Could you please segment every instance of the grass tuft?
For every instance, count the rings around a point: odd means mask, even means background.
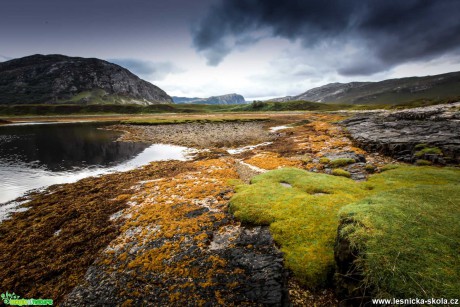
[[[301,282],[311,288],[316,288],[326,285],[334,266],[333,247],[336,236],[338,221],[338,212],[342,207],[379,193],[389,191],[403,191],[410,188],[424,186],[427,193],[437,190],[439,186],[459,184],[460,170],[445,168],[441,169],[432,167],[401,166],[383,173],[372,175],[367,182],[356,182],[347,178],[303,171],[298,169],[290,168],[274,170],[254,177],[250,185],[242,185],[237,187],[237,193],[231,198],[230,209],[242,222],[263,225],[269,225],[275,240],[285,254],[285,264]],[[447,203],[449,196],[439,197],[438,203]],[[458,257],[454,254],[443,254],[438,252],[440,257]],[[281,182],[289,183],[293,188],[287,189],[282,187]],[[388,194],[387,202],[391,202],[394,194]],[[405,216],[399,216],[399,223],[404,223]]]
[[[388,164],[384,166],[379,170],[382,172],[395,169],[399,168],[399,165],[395,164]]]
[[[357,162],[354,159],[350,158],[338,158],[333,160],[329,163],[333,168],[345,166]]]
[[[333,169],[332,171],[332,175],[336,176],[340,176],[350,178],[351,176],[351,175],[348,171],[341,169]]]
[[[458,243],[460,239],[460,192],[457,173],[457,184],[433,185],[423,185],[380,193],[343,208],[339,213],[342,220],[352,219],[352,222],[347,222],[341,230],[339,235],[347,239],[358,252],[358,257],[354,263],[364,275],[363,284],[367,284],[373,291],[373,297],[387,298],[394,297],[418,297],[422,298],[435,297],[457,297],[460,292],[460,257],[458,251]]]
[[[369,173],[374,173],[376,169],[376,166],[372,164],[366,164],[365,166],[365,170]]]
[[[415,164],[419,166],[425,166],[430,165],[433,163],[427,160],[422,159],[418,159]]]
[[[441,149],[440,149],[437,147],[424,147],[424,148],[416,152],[415,155],[417,157],[421,157],[425,155],[426,154],[432,154],[441,155],[442,153]]]

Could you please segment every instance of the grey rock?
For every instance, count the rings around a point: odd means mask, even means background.
[[[346,128],[357,145],[369,151],[382,153],[389,156],[395,157],[397,160],[407,162],[414,162],[418,159],[423,159],[440,164],[455,164],[460,162],[460,121],[455,119],[459,111],[457,111],[460,103],[443,105],[392,112],[386,112],[362,114],[341,122]],[[427,147],[437,147],[442,151],[442,155],[428,153],[421,156],[415,155],[419,150],[414,147],[419,144],[426,144]]]
[[[231,302],[235,305],[272,306],[289,306],[286,282],[286,271],[283,266],[283,255],[276,247],[268,227],[244,227],[230,224],[225,226],[215,223],[208,250],[194,245],[190,246],[184,245],[183,249],[173,257],[165,260],[169,265],[173,266],[184,258],[195,259],[189,263],[189,267],[196,267],[205,272],[210,264],[204,260],[211,254],[225,260],[225,266],[221,268],[223,272],[212,276],[215,285],[204,288],[199,288],[198,292],[191,292],[187,287],[183,287],[183,294],[190,296],[190,302],[185,306],[197,306],[193,298],[196,294],[207,299],[209,306],[219,306],[214,294],[217,290],[227,294],[226,301]],[[171,286],[186,284],[191,282],[196,283],[206,282],[208,278],[204,275],[195,281],[187,277],[171,279],[165,278],[161,272],[154,272],[146,273],[139,270],[133,271],[119,269],[119,264],[114,263],[115,271],[96,261],[86,272],[84,280],[68,294],[61,306],[119,306],[128,299],[132,299],[135,306],[178,306],[169,300],[169,290]],[[126,290],[129,283],[134,288],[139,288],[147,290],[143,296],[138,297]],[[142,248],[142,252],[161,246],[163,239],[158,240],[162,242],[150,242]],[[240,285],[229,292],[227,285],[235,282]],[[186,238],[188,242],[193,242],[192,238]],[[221,231],[220,227],[225,227],[225,232]],[[239,269],[240,273],[235,273],[235,269]]]
[[[97,93],[98,99],[111,98],[110,102],[145,104],[172,103],[172,99],[164,91],[152,84],[141,79],[123,67],[99,59],[91,58],[69,57],[62,55],[33,55],[0,63],[0,104],[51,103],[64,103],[69,102],[85,104],[92,101],[92,96],[84,93]]]

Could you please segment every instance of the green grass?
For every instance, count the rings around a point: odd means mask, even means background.
[[[334,265],[333,258],[333,246],[337,224],[336,214],[341,206],[366,196],[368,192],[350,179],[345,178],[307,172],[302,170],[287,168],[268,172],[253,178],[251,185],[245,185],[237,187],[237,193],[231,200],[231,209],[235,216],[245,222],[263,225],[269,225],[275,240],[280,244],[285,255],[286,264],[304,283],[313,288],[325,285],[329,274],[333,272]],[[293,188],[282,187],[281,182],[289,183]]]
[[[315,173],[289,168],[271,171],[253,178],[251,185],[242,185],[237,187],[237,192],[231,200],[230,209],[242,222],[261,225],[269,225],[275,240],[285,254],[285,264],[301,282],[313,289],[327,284],[334,268],[333,247],[337,231],[339,210],[346,205],[358,202],[368,197],[382,192],[407,189],[424,185],[428,190],[437,190],[440,185],[459,183],[460,171],[446,168],[442,169],[430,167],[401,167],[371,176],[367,182],[356,182],[347,178]],[[281,182],[289,183],[293,188],[282,187]],[[446,201],[441,197],[437,203],[442,203]],[[392,202],[390,197],[387,202]]]
[[[236,122],[240,122],[261,121],[265,121],[269,118],[245,118],[243,117],[239,118],[235,117],[236,118],[189,118],[167,119],[138,119],[122,121],[120,122],[124,124],[139,125],[161,125],[174,124],[197,123],[213,123]]]
[[[376,169],[376,166],[372,164],[366,164],[365,166],[365,170],[369,173],[374,173]]]
[[[427,160],[421,159],[419,159],[414,163],[419,166],[425,166],[430,165],[433,163]]]
[[[359,251],[355,263],[364,275],[363,285],[368,285],[374,292],[372,296],[386,298],[396,297],[403,298],[413,297],[424,298],[457,298],[460,293],[460,258],[459,253],[460,231],[460,192],[457,173],[457,184],[433,185],[420,185],[416,187],[401,189],[380,193],[343,208],[340,212],[341,219],[352,219],[341,230],[340,235],[348,239],[353,247]]]
[[[184,104],[160,104],[144,106],[135,104],[127,104],[128,99],[121,96],[113,95],[108,95],[102,90],[95,90],[80,93],[69,99],[60,101],[54,104],[28,104],[25,100],[21,100],[16,104],[0,105],[0,115],[11,116],[40,115],[96,114],[141,114],[164,113],[215,113],[238,112],[266,112],[289,111],[318,111],[359,110],[386,109],[402,109],[446,103],[452,103],[460,100],[460,96],[453,96],[450,98],[436,99],[426,98],[419,98],[415,100],[405,101],[398,104],[393,102],[386,104],[352,104],[322,103],[306,101],[272,102],[257,102],[250,104],[226,105],[206,105]]]
[[[339,159],[334,159],[329,162],[330,166],[334,168],[339,167],[345,166],[349,164],[355,163],[356,162],[354,159],[350,158],[337,158]]]
[[[388,164],[384,166],[379,170],[382,172],[390,170],[396,169],[401,166],[397,164]]]
[[[351,176],[350,172],[347,171],[342,169],[336,168],[338,169],[333,169],[332,171],[332,175],[336,176],[340,176],[350,178]]]
[[[432,154],[441,155],[442,153],[441,149],[440,149],[437,147],[424,147],[424,148],[418,151],[414,154],[417,157],[421,157],[425,155],[426,154]]]
[[[79,115],[94,114],[149,114],[156,113],[160,114],[165,113],[182,113],[186,114],[193,113],[217,113],[232,112],[240,106],[228,105],[192,105],[170,104],[158,104],[145,106],[134,104],[75,104],[70,103],[68,104],[29,104],[7,105],[0,105],[0,115],[11,116],[40,115],[66,115],[75,114]]]

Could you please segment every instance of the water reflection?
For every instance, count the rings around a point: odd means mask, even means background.
[[[90,166],[98,166],[102,167],[118,164],[129,159],[143,151],[149,145],[140,143],[113,142],[119,137],[119,132],[97,129],[103,124],[83,123],[73,124],[29,125],[19,126],[6,126],[0,127],[0,165],[15,165],[19,163],[24,163],[28,166],[53,171],[60,171],[84,168]]]
[[[29,190],[48,186],[53,184],[68,183],[87,177],[117,171],[125,171],[145,164],[151,161],[174,159],[185,160],[185,147],[158,144],[150,146],[146,144],[136,143],[114,142],[121,133],[99,129],[103,124],[85,123],[78,124],[31,125],[23,126],[6,126],[0,127],[0,203],[12,200],[20,196]]]

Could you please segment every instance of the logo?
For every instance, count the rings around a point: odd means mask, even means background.
[[[14,293],[9,293],[8,291],[5,293],[1,294],[1,298],[3,301],[4,305],[19,306],[42,305],[53,305],[53,300],[51,299],[23,299],[19,296]]]

